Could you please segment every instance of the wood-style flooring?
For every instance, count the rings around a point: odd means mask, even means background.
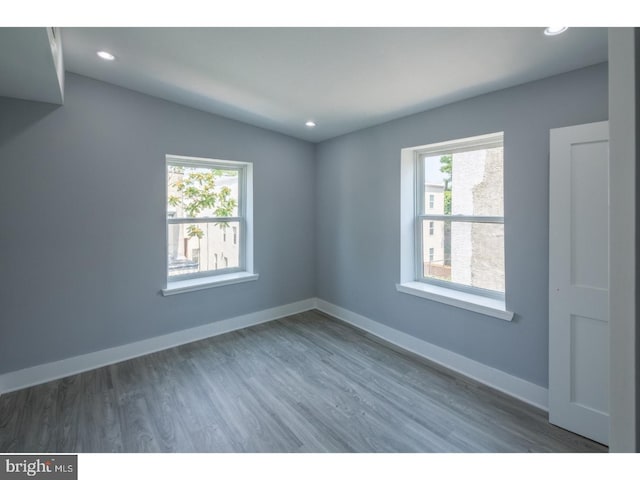
[[[430,452],[604,452],[607,448],[549,424],[544,412],[380,342],[373,337],[318,312],[311,311],[0,396],[0,452]]]

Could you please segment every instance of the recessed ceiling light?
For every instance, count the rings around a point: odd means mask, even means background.
[[[544,34],[548,36],[553,36],[561,34],[565,32],[568,28],[569,27],[548,27],[544,30]]]
[[[312,128],[316,126],[316,123],[313,121],[310,120],[305,123],[305,124],[307,127]]]
[[[106,51],[98,51],[97,54],[99,57],[105,60],[111,61],[115,59],[115,56],[112,54]]]

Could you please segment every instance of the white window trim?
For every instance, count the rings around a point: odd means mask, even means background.
[[[416,156],[427,151],[434,154],[451,152],[450,142],[443,143],[404,148],[401,151],[401,183],[400,190],[401,194],[400,229],[400,280],[396,287],[398,292],[412,295],[508,321],[513,319],[514,313],[506,309],[506,299],[492,298],[443,286],[416,281],[416,257],[418,253],[415,223],[417,202]],[[496,135],[491,134],[470,138],[468,143],[453,150],[458,151],[471,150],[479,143],[486,143],[487,139]]]
[[[422,282],[415,281],[396,284],[397,291],[435,301],[456,307],[504,320],[509,321],[513,320],[514,313],[506,309],[505,301],[439,286]]]
[[[253,211],[253,162],[246,162],[225,160],[167,154],[165,165],[180,163],[191,166],[200,165],[207,168],[212,166],[219,165],[235,168],[241,167],[243,171],[243,181],[242,190],[244,198],[243,210],[244,224],[244,238],[239,238],[243,245],[241,249],[240,268],[231,272],[227,270],[220,273],[213,271],[209,275],[193,278],[178,278],[172,281],[168,276],[168,266],[165,264],[165,288],[161,290],[163,296],[165,296],[245,282],[259,279],[259,275],[254,272],[254,258],[253,254],[254,248]],[[168,243],[168,229],[165,227],[165,262],[169,259],[167,253]],[[168,185],[165,176],[165,200],[166,202]],[[166,219],[164,225],[168,225]]]
[[[259,279],[259,274],[243,271],[206,277],[195,278],[184,280],[168,282],[167,287],[162,290],[162,295],[167,296],[195,291],[228,285],[247,282]]]

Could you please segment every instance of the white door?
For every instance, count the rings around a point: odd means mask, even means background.
[[[608,397],[609,393],[608,256],[609,243],[608,140],[609,134],[608,121],[556,129],[550,131],[550,160],[549,321],[549,422],[604,444],[608,444],[609,420]]]

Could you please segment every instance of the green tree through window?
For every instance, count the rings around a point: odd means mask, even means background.
[[[181,208],[188,218],[195,218],[204,211],[210,210],[215,217],[230,217],[237,206],[237,200],[233,198],[231,189],[227,186],[216,189],[216,180],[225,175],[237,175],[237,171],[231,171],[212,169],[204,171],[187,168],[180,166],[169,166],[169,172],[174,175],[175,180],[170,185],[177,194],[169,195],[168,200],[169,205],[176,208]],[[204,232],[198,225],[189,225],[186,229],[188,238],[196,238],[200,240],[204,237]],[[215,224],[224,230],[228,227],[228,222],[218,222]],[[185,243],[185,257],[187,246]]]

